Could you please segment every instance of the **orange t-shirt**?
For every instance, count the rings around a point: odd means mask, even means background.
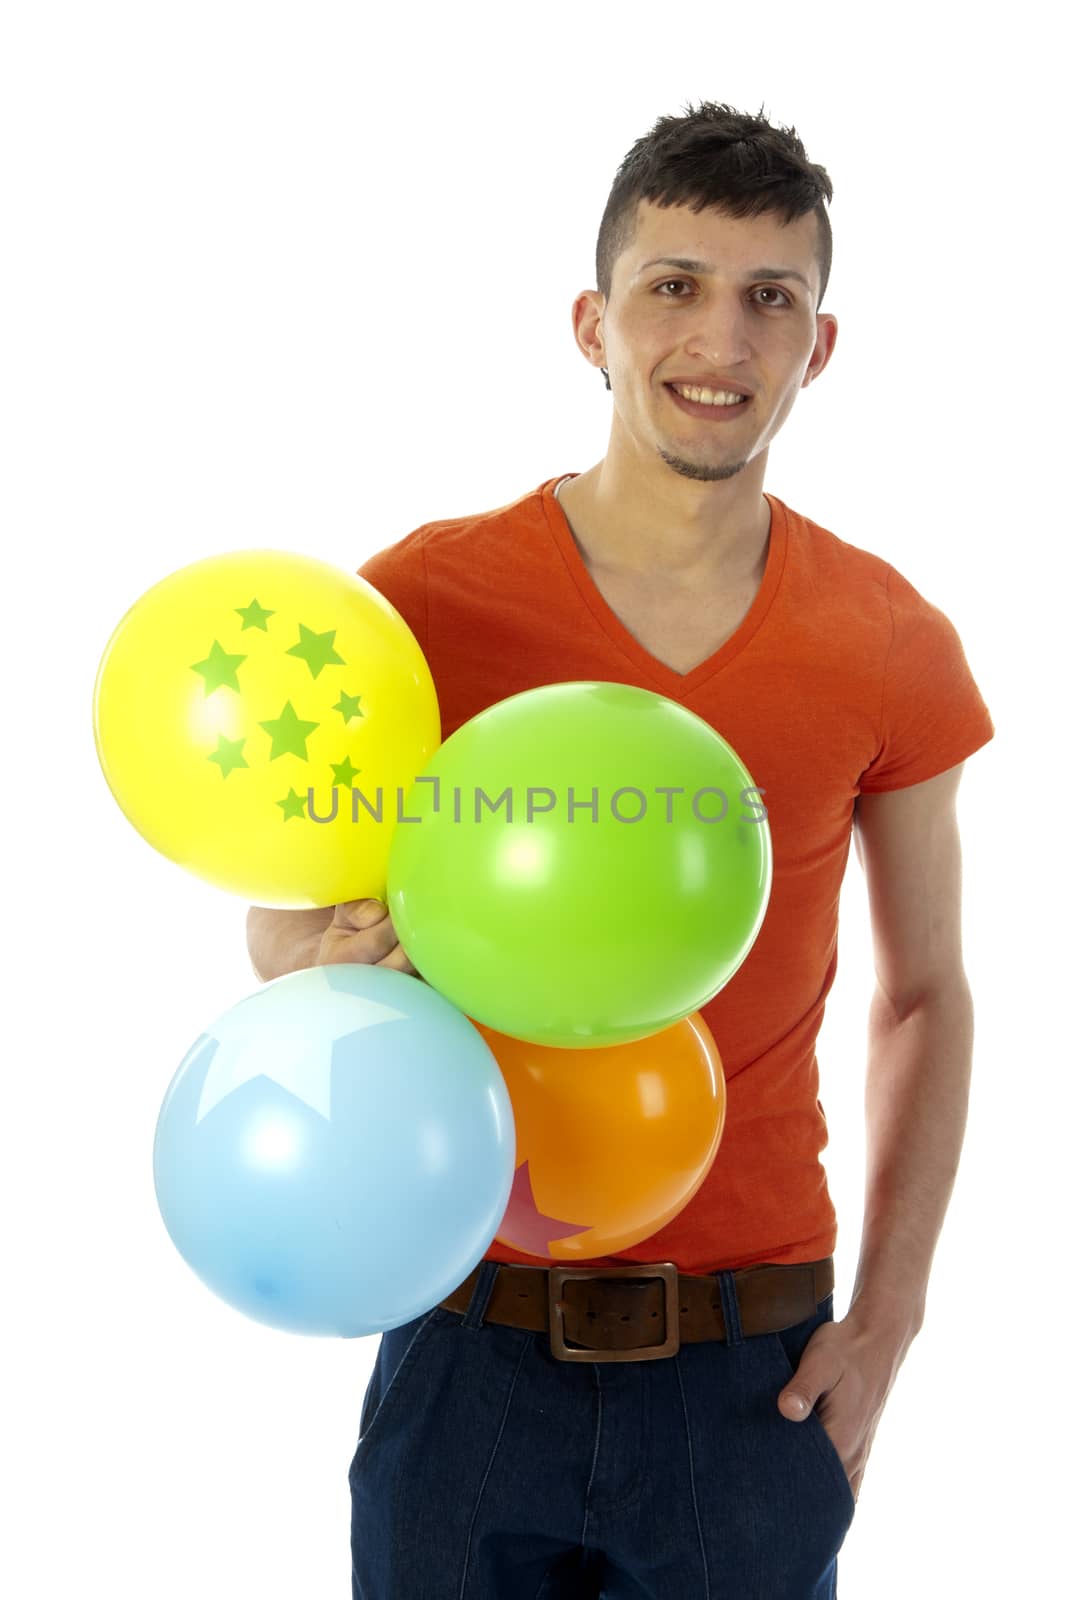
[[[610,609],[585,566],[554,490],[564,473],[500,509],[426,524],[367,560],[358,571],[402,613],[426,656],[439,695],[443,739],[486,707],[522,691],[557,682],[598,680],[631,684],[668,696],[698,715],[732,745],[761,789],[772,832],[773,872],[769,905],[758,938],[741,968],[701,1011],[720,1050],[727,1082],[726,1120],[718,1153],[701,1188],[677,1217],[639,1244],[580,1266],[672,1260],[682,1272],[699,1274],[763,1262],[805,1262],[832,1254],[838,1226],[819,1154],[828,1142],[814,1047],[836,969],[839,891],[848,855],[855,797],[918,784],[961,762],[990,739],[994,728],[952,624],[886,561],[844,541],[771,496],[770,540],[763,581],[741,625],[712,656],[680,675],[646,651]],[[493,1241],[485,1259],[544,1266],[544,1260]]]

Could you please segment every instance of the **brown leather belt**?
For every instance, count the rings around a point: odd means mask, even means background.
[[[621,1267],[587,1268],[560,1266],[541,1268],[500,1263],[484,1316],[486,1320],[536,1332],[550,1332],[552,1352],[558,1359],[576,1361],[617,1361],[661,1358],[677,1354],[680,1343],[727,1338],[717,1275],[679,1275],[674,1262],[657,1262]],[[733,1271],[742,1335],[778,1332],[812,1316],[834,1285],[833,1256],[818,1261],[795,1264],[761,1264]],[[480,1271],[477,1267],[440,1306],[451,1311],[466,1312]]]

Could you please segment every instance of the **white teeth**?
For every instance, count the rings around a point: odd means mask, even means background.
[[[704,404],[711,405],[720,405],[737,403],[748,397],[726,391],[715,391],[705,388],[696,388],[678,385],[672,385],[684,398]]]

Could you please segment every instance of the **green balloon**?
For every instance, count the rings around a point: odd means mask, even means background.
[[[722,988],[743,962],[759,931],[771,891],[771,841],[759,791],[737,754],[705,721],[667,697],[617,682],[569,682],[539,688],[504,699],[468,721],[441,745],[405,794],[390,852],[387,898],[398,939],[422,977],[471,1018],[512,1037],[550,1046],[581,1048],[622,1044],[654,1034],[697,1011]]]

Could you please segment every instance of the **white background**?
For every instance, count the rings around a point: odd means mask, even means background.
[[[766,486],[808,517],[888,559],[954,621],[999,731],[962,780],[966,956],[978,1014],[972,1105],[962,1168],[936,1260],[926,1319],[884,1412],[840,1568],[843,1597],[1047,1594],[1058,1566],[1063,1122],[1060,616],[1064,277],[1058,240],[1063,138],[1052,120],[1053,58],[1037,6],[1014,4],[995,22],[972,6],[780,8],[602,4],[406,8],[365,19],[354,5],[231,1],[36,3],[8,11],[0,51],[5,718],[8,972],[3,1134],[5,1589],[23,1600],[72,1594],[343,1599],[349,1592],[347,1471],[376,1342],[300,1339],[251,1323],[204,1290],[170,1244],[155,1204],[150,1160],[155,1121],[172,1072],[205,1024],[256,987],[244,945],[244,905],[157,856],[127,824],[101,778],[90,727],[92,678],[111,629],[144,589],[191,560],[238,546],[298,549],[349,568],[425,521],[487,510],[604,454],[612,400],[571,339],[570,302],[594,281],[595,234],[617,164],[657,117],[709,97],[792,124],[833,180],[834,267],[824,308],[840,318],[839,347],[772,447]],[[825,1158],[839,1215],[837,1315],[847,1311],[861,1223],[866,1009],[873,984],[862,875],[853,856],[842,897],[841,964],[818,1051],[832,1139]]]

